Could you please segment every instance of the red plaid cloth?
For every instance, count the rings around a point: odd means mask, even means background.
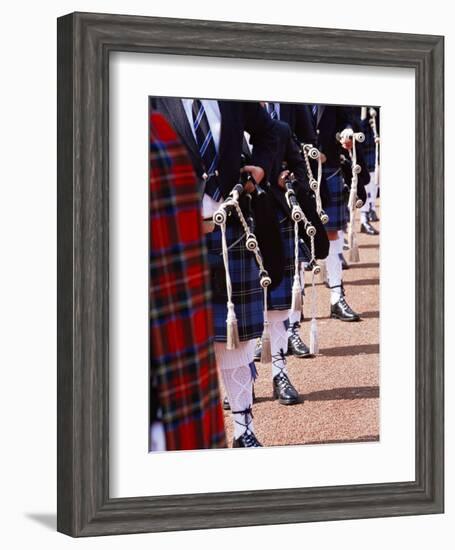
[[[149,200],[150,260],[150,355],[152,383],[156,386],[166,437],[166,450],[184,450],[225,447],[225,435],[214,353],[211,343],[213,336],[213,323],[210,305],[208,265],[203,240],[200,206],[196,178],[186,151],[173,129],[160,113],[150,112]]]

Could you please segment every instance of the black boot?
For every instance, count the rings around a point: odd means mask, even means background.
[[[330,317],[344,321],[349,321],[351,322],[356,321],[360,321],[360,316],[355,312],[351,308],[347,303],[345,299],[343,287],[341,285],[341,293],[339,301],[335,304],[331,306],[331,313]]]
[[[368,221],[361,223],[361,225],[360,232],[363,233],[370,235],[379,235],[379,231],[377,231]]]
[[[370,209],[368,212],[367,217],[369,222],[378,222],[379,220],[379,219],[375,210],[371,208]]]
[[[285,405],[293,405],[299,403],[299,395],[297,391],[291,382],[287,374],[282,372],[273,377],[273,397],[278,400],[280,404]]]
[[[299,396],[298,392],[292,384],[288,375],[284,372],[283,367],[280,367],[280,372],[273,377],[272,385],[273,389],[273,397],[278,400],[281,405],[293,405],[299,403]],[[272,357],[272,364],[276,367],[276,362],[285,363],[285,356],[283,350],[280,350],[280,353]]]
[[[288,346],[287,355],[293,355],[300,358],[307,358],[312,356],[309,349],[305,344],[300,337],[299,332],[300,324],[296,321],[288,330],[288,334],[291,333],[288,337]]]
[[[254,433],[250,431],[243,433],[239,438],[233,438],[233,448],[243,448],[264,447],[257,439]]]
[[[238,438],[233,438],[233,448],[245,448],[262,447],[262,444],[258,440],[255,435],[253,431],[249,429],[249,427],[253,418],[252,408],[248,406],[248,408],[241,411],[233,411],[233,414],[244,414],[245,423],[242,423],[237,420],[233,420],[245,427],[244,433]]]

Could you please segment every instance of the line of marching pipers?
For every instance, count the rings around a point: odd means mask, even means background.
[[[299,402],[299,393],[291,381],[286,362],[287,354],[307,359],[318,353],[315,277],[322,271],[330,292],[330,317],[346,322],[360,321],[360,316],[349,305],[343,286],[343,268],[349,267],[342,253],[347,240],[350,262],[358,261],[356,210],[360,208],[360,231],[372,236],[378,233],[371,223],[377,221],[376,206],[379,172],[379,108],[152,97],[150,101],[150,164],[151,208],[160,215],[151,217],[150,231],[151,331],[151,386],[150,450],[224,447],[226,443],[219,403],[218,375],[225,391],[224,409],[230,409],[234,428],[233,447],[261,447],[253,424],[255,360],[270,364],[271,390],[279,405],[293,405]],[[204,242],[209,265],[210,291],[205,300],[195,299],[195,290],[200,281],[195,273],[201,264],[196,245],[198,236]],[[310,300],[312,313],[308,346],[302,340],[299,332],[306,275],[310,282],[305,300]],[[202,212],[202,235],[197,234],[195,218],[189,215],[197,201]],[[171,282],[181,268],[185,270],[185,289]],[[216,373],[206,370],[213,348],[216,360]],[[170,330],[163,345],[163,330],[168,329],[171,318],[175,333]]]

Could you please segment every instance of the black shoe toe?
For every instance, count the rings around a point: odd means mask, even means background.
[[[370,235],[379,235],[379,231],[377,231],[369,222],[365,222],[361,224],[360,232],[363,233]]]
[[[360,321],[360,316],[355,312],[351,308],[347,303],[344,297],[345,296],[341,296],[339,300],[335,305],[331,305],[331,318],[339,319],[339,320],[351,322],[356,321]]]
[[[377,222],[379,221],[379,217],[377,215],[376,211],[372,209],[368,212],[368,221],[371,222]]]
[[[279,403],[283,405],[293,405],[299,403],[299,395],[297,391],[290,381],[288,375],[282,372],[273,377],[273,395],[275,399],[278,399]]]
[[[250,448],[261,447],[263,446],[257,439],[254,433],[250,431],[246,432],[238,438],[233,438],[233,448]]]
[[[288,338],[288,346],[287,355],[292,355],[299,358],[307,358],[312,356],[309,349],[306,345],[302,340],[299,334],[300,323],[296,322],[291,329],[291,334]]]

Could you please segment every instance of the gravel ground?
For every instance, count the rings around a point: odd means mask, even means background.
[[[306,359],[288,357],[288,368],[291,380],[301,396],[301,403],[291,406],[280,405],[272,398],[270,365],[257,364],[259,376],[255,384],[256,402],[253,409],[255,434],[264,446],[341,442],[374,441],[379,440],[379,236],[370,236],[358,233],[360,264],[351,264],[350,269],[344,271],[344,283],[347,301],[361,316],[361,322],[351,323],[330,319],[329,290],[319,282],[317,286],[317,311],[320,353],[317,357]],[[305,320],[301,327],[301,338],[309,344],[310,288],[306,288]],[[229,412],[225,412],[225,423],[229,444],[232,444],[232,423]],[[373,226],[379,229],[379,222]],[[344,254],[348,260],[348,252]]]

